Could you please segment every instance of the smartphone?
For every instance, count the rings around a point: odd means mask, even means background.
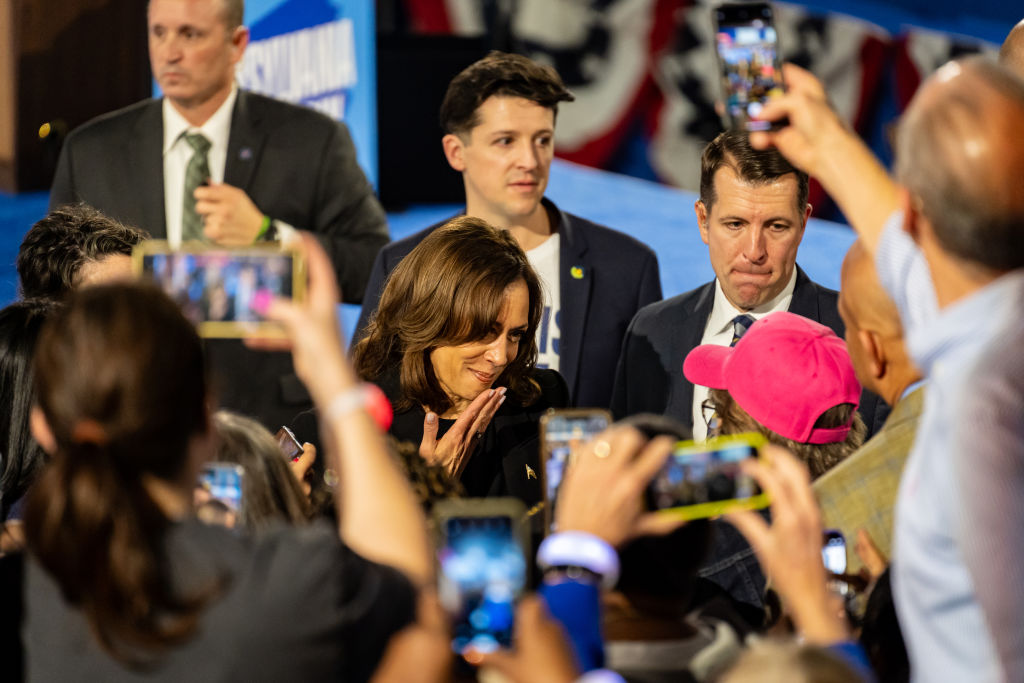
[[[181,306],[184,313],[196,326],[201,336],[211,338],[236,338],[256,334],[267,336],[284,336],[283,328],[264,317],[262,312],[273,298],[304,299],[306,276],[304,261],[297,253],[282,250],[274,242],[238,249],[232,249],[210,245],[189,245],[173,251],[167,242],[148,240],[133,249],[133,267],[137,274],[156,283]]]
[[[282,425],[275,435],[276,442],[279,448],[288,461],[292,461],[301,456],[303,452],[303,448],[290,428]]]
[[[524,522],[525,508],[519,500],[510,498],[456,499],[440,501],[433,508],[439,536],[437,556],[438,562],[439,599],[452,621],[452,650],[461,656],[471,648],[485,653],[509,647],[512,641],[516,603],[526,586],[528,569],[525,552],[527,545],[526,528]]]
[[[787,122],[771,122],[755,120],[767,100],[784,92],[777,36],[773,23],[772,9],[769,3],[722,4],[713,10],[715,25],[715,43],[728,128],[743,130],[767,130],[784,126]]]
[[[195,497],[197,515],[202,521],[233,528],[240,524],[244,500],[243,495],[244,469],[238,464],[214,462],[205,464],[199,476],[198,487]]]
[[[834,576],[830,576],[828,582],[830,589],[843,596],[849,596],[852,592],[852,586],[846,581],[847,561],[847,551],[845,538],[841,531],[834,529],[829,529],[824,532],[822,551],[822,557],[824,565],[827,571]]]
[[[754,479],[741,471],[740,463],[748,459],[759,458],[761,449],[766,442],[762,435],[753,433],[714,437],[704,442],[686,441],[677,444],[665,464],[647,487],[647,501],[650,508],[679,519],[696,519],[714,516],[728,511],[742,509],[758,509],[767,507],[770,501]]]
[[[824,531],[824,538],[822,550],[822,557],[825,568],[830,572],[837,575],[841,575],[845,573],[847,568],[847,556],[846,543],[843,533],[834,529]]]
[[[542,416],[540,422],[542,474],[543,478],[542,483],[545,505],[545,521],[548,532],[555,532],[555,511],[558,493],[566,469],[572,461],[579,448],[608,427],[613,422],[609,411],[596,409],[576,409],[574,410],[553,410]]]

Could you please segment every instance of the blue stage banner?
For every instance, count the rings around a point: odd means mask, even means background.
[[[240,87],[319,110],[336,119],[345,121],[353,137],[360,165],[372,183],[377,184],[377,137],[374,3],[367,0],[246,0],[245,24],[250,28],[250,43],[237,73]]]

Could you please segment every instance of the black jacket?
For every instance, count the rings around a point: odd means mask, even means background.
[[[524,406],[511,397],[504,402],[495,415],[461,476],[461,482],[468,497],[513,496],[522,500],[528,508],[542,500],[539,430],[540,417],[549,409],[567,407],[569,403],[568,387],[559,373],[548,369],[533,370],[532,378],[540,385],[541,394],[530,406]],[[410,442],[418,446],[422,439],[425,411],[417,406],[402,412],[396,412],[389,432],[399,440]],[[381,377],[379,384],[390,400],[396,401],[400,392],[397,371]],[[453,420],[440,420],[438,435],[439,440],[453,424]]]

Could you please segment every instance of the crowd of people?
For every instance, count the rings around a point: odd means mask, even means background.
[[[700,288],[662,301],[656,255],[632,237],[565,212],[545,197],[559,103],[573,100],[555,70],[518,55],[493,52],[452,79],[441,109],[442,151],[465,185],[465,212],[394,244],[342,123],[237,88],[233,72],[249,41],[240,0],[148,0],[149,55],[164,96],[97,119],[71,134],[63,147],[48,214],[24,238],[17,262],[21,297],[0,317],[0,653],[3,680],[472,680],[482,671],[516,682],[1022,680],[1024,671],[1019,530],[1024,522],[1024,365],[1017,357],[1024,284],[1024,21],[1008,36],[997,63],[976,58],[950,62],[924,82],[899,123],[894,178],[835,113],[819,80],[797,66],[785,65],[786,92],[768,102],[759,116],[787,124],[761,132],[727,131],[706,145],[695,214],[716,278]],[[259,301],[256,312],[283,335],[208,340],[158,282],[133,275],[131,251],[153,237],[230,248],[277,241],[307,264],[306,296]],[[509,642],[453,639],[452,587],[437,578],[450,501],[484,501],[484,525],[522,527],[516,595],[509,581],[468,617],[473,631],[509,631]],[[764,492],[771,506],[687,521],[652,510],[651,487],[680,441],[741,436],[763,447],[737,469]],[[834,198],[858,236],[843,263],[839,293],[812,282],[795,261],[808,218],[810,177]],[[540,441],[542,416],[564,408],[600,409],[617,421],[590,440],[575,440],[551,514]],[[340,300],[364,304],[353,347],[345,350],[336,311]],[[824,566],[823,545],[845,537],[840,566]],[[511,498],[523,518],[501,523],[497,510]],[[482,558],[477,574],[500,575],[502,563]]]

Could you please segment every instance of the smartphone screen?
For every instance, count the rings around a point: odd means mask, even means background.
[[[829,530],[825,532],[825,538],[822,550],[822,556],[825,567],[830,573],[842,575],[846,572],[847,565],[846,544],[844,536],[841,532],[834,530]]]
[[[579,410],[577,411],[555,411],[542,417],[541,425],[544,479],[544,490],[547,526],[549,533],[555,531],[555,513],[558,494],[566,469],[579,448],[607,428],[611,422],[611,415],[605,410]]]
[[[768,130],[773,125],[769,122],[753,120],[758,116],[765,102],[771,97],[783,94],[783,88],[776,30],[773,25],[771,7],[766,3],[726,4],[714,9],[716,24],[716,48],[720,69],[726,112],[730,128],[750,130]]]
[[[239,524],[243,500],[243,481],[244,472],[241,466],[228,463],[207,463],[199,475],[198,488],[195,497],[197,515],[202,521],[233,528]]]
[[[741,434],[710,439],[705,442],[680,442],[647,488],[649,507],[683,519],[694,519],[714,516],[733,509],[753,509],[766,507],[769,501],[755,480],[741,470],[740,463],[747,459],[759,457],[759,451],[765,439],[757,434]]]
[[[453,618],[453,633],[452,648],[459,655],[471,648],[483,652],[491,652],[501,647],[509,647],[512,640],[515,605],[527,582],[527,563],[514,527],[517,521],[509,515],[448,517],[442,520],[445,540],[438,553],[440,570],[439,591],[441,603]]]
[[[206,337],[241,337],[258,330],[264,332],[279,329],[277,325],[267,322],[262,312],[273,298],[298,298],[304,289],[305,277],[301,261],[291,252],[283,252],[276,248],[256,247],[235,250],[223,248],[203,247],[175,251],[163,242],[148,241],[137,247],[134,256],[136,272],[157,284],[180,305],[185,316],[196,325],[200,334]]]

